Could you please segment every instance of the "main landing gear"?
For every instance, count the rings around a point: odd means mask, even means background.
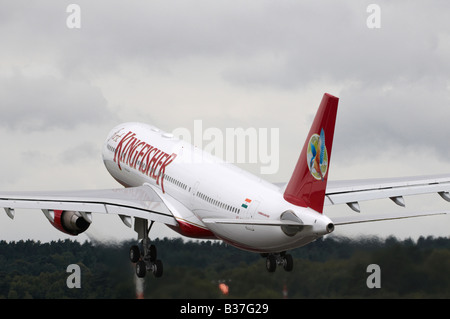
[[[163,264],[161,260],[157,259],[157,250],[155,245],[151,244],[148,235],[152,226],[154,222],[152,221],[148,228],[148,221],[140,218],[139,224],[135,225],[139,238],[143,235],[143,239],[141,240],[140,245],[134,245],[130,247],[129,255],[131,262],[136,263],[136,275],[140,278],[144,278],[147,272],[151,271],[156,278],[161,277],[163,273]]]
[[[293,259],[291,255],[290,254],[286,254],[286,252],[280,252],[282,253],[277,253],[261,254],[262,257],[266,257],[266,269],[270,272],[275,272],[277,266],[283,266],[284,270],[288,272],[292,271],[293,269]]]

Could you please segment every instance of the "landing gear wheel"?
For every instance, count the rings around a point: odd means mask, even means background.
[[[293,259],[291,255],[284,252],[280,252],[282,253],[271,253],[262,255],[263,257],[267,257],[266,260],[266,269],[271,273],[275,272],[277,266],[283,266],[284,270],[288,272],[292,271],[293,269]]]
[[[277,261],[275,256],[271,254],[270,253],[267,257],[266,262],[266,267],[269,272],[275,272],[277,264]]]
[[[293,270],[293,259],[291,255],[290,254],[286,254],[284,257],[284,259],[283,266],[285,271],[289,272]]]
[[[162,261],[158,259],[155,262],[152,266],[153,275],[157,278],[161,277],[163,273],[163,266]]]
[[[136,264],[136,273],[137,277],[142,278],[144,278],[146,274],[146,264],[143,260],[139,260]]]
[[[141,256],[141,253],[139,247],[136,245],[130,246],[129,257],[132,263],[134,263],[138,262]]]

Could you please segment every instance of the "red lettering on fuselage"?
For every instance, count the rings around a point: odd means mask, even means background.
[[[131,168],[133,168],[155,180],[157,185],[160,185],[164,194],[164,176],[166,167],[178,156],[174,153],[170,155],[157,148],[146,143],[136,138],[136,134],[130,131],[120,140],[115,150],[114,158],[114,162],[116,162],[120,170],[122,170],[121,163],[127,165]]]
[[[128,141],[136,135],[137,134],[133,133],[131,131],[125,135],[120,141],[117,146],[115,151],[114,160],[118,165],[118,166],[121,171],[121,167],[120,163],[122,159],[122,158],[126,152],[125,150],[125,153],[123,149],[124,147],[124,143]],[[129,142],[125,147],[125,149],[127,149]]]

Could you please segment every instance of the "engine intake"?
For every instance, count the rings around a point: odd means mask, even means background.
[[[67,234],[74,235],[74,236],[84,232],[89,228],[91,221],[85,216],[81,213],[77,211],[70,211],[54,210],[52,215],[49,219],[50,223],[57,229]]]

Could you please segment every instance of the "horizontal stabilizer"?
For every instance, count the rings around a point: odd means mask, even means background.
[[[405,213],[401,213],[379,215],[366,216],[356,215],[358,216],[341,217],[337,217],[331,218],[335,226],[346,225],[350,224],[372,222],[381,221],[410,218],[430,216],[441,215],[445,215],[449,213],[445,211],[436,211],[434,212],[427,212]]]
[[[430,175],[428,176],[421,176],[397,178],[383,178],[359,180],[337,181],[329,181],[326,192],[325,205],[347,204],[351,208],[356,211],[354,203],[364,201],[381,199],[385,198],[389,198],[394,201],[397,205],[405,206],[404,196],[409,196],[434,193],[438,194],[447,201],[450,201],[450,175]]]

